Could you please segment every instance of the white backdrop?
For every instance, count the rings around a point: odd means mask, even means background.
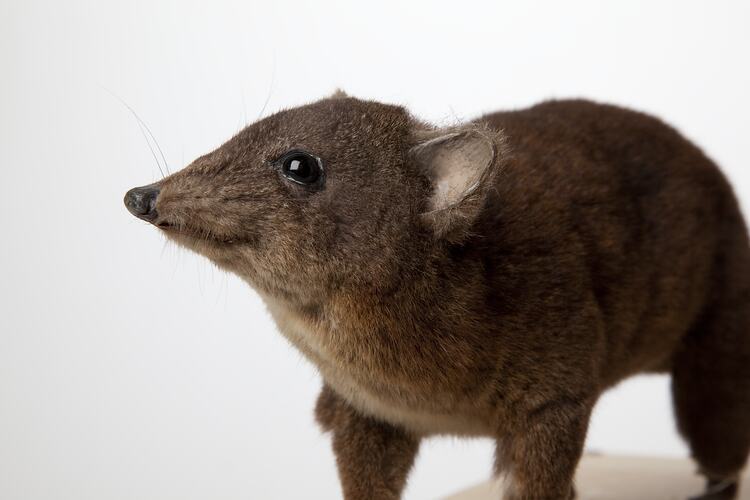
[[[548,97],[583,96],[628,105],[659,114],[699,143],[729,174],[745,207],[750,199],[748,135],[750,131],[749,10],[747,2],[496,2],[484,4],[469,2],[294,2],[12,1],[0,2],[0,235],[0,499],[142,500],[336,498],[340,493],[329,443],[313,424],[312,409],[320,382],[314,370],[276,332],[259,298],[244,283],[213,268],[207,261],[165,243],[157,231],[129,215],[120,202],[126,189],[158,179],[158,171],[134,118],[107,90],[123,98],[149,124],[173,170],[215,147],[260,113],[268,97],[265,113],[317,99],[340,87],[353,95],[406,105],[418,116],[441,124],[496,109],[520,107]],[[683,455],[686,451],[673,430],[666,378],[630,380],[607,395],[595,411],[588,448],[621,453]],[[491,442],[436,439],[424,445],[405,498],[432,499],[487,477],[491,469]]]

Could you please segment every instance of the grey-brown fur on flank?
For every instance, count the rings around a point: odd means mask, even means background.
[[[708,498],[733,498],[750,449],[750,255],[746,228],[729,184],[711,160],[669,126],[645,114],[581,100],[549,101],[524,110],[491,114],[464,125],[442,130],[418,121],[403,108],[337,95],[276,114],[246,128],[224,145],[162,181],[149,219],[170,237],[246,280],[264,299],[281,332],[320,370],[324,385],[315,413],[321,425],[332,434],[345,499],[399,499],[422,437],[438,434],[494,437],[497,441],[496,470],[509,476],[505,499],[573,499],[572,479],[583,445],[591,409],[602,392],[625,378],[641,372],[671,372],[678,427],[712,486],[729,479],[728,487]],[[280,173],[278,159],[291,150],[305,150],[322,161],[325,176],[315,187],[291,182]]]

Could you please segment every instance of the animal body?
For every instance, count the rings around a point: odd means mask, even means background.
[[[507,475],[506,500],[574,498],[573,477],[582,450],[591,410],[601,393],[625,378],[641,372],[671,372],[677,424],[709,486],[701,498],[733,499],[750,449],[750,255],[746,227],[729,184],[712,161],[671,127],[643,113],[582,100],[550,101],[523,110],[493,113],[459,126],[438,129],[413,117],[404,108],[337,95],[312,104],[282,111],[247,127],[220,147],[158,183],[130,190],[124,200],[130,212],[160,228],[167,236],[246,280],[263,297],[280,330],[318,369],[324,382],[314,415],[331,434],[345,499],[399,499],[422,438],[433,435],[489,436],[497,440],[495,471]]]

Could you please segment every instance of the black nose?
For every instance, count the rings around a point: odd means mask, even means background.
[[[152,222],[156,219],[157,215],[156,206],[156,201],[160,190],[158,184],[152,184],[146,186],[134,188],[128,191],[124,198],[124,202],[128,210],[135,216],[147,221]]]

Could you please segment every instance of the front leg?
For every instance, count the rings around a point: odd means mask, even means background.
[[[583,448],[592,405],[589,401],[570,398],[563,398],[547,403],[523,414],[512,431],[498,440],[496,469],[498,473],[507,475],[506,500],[572,500],[576,497],[573,485],[574,474]]]
[[[333,446],[345,500],[398,500],[405,485],[408,474],[412,466],[419,447],[419,438],[399,428],[360,413],[331,390],[328,386],[324,386],[317,403],[315,412],[317,420],[325,430],[332,431]]]

